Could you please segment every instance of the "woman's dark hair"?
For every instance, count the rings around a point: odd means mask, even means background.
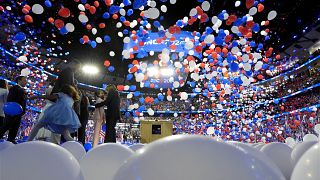
[[[61,88],[61,92],[62,92],[68,95],[73,98],[74,101],[78,101],[80,100],[80,96],[78,92],[75,87],[74,87],[70,85],[65,85]]]
[[[3,79],[0,79],[0,88],[7,89],[8,87],[7,81]]]
[[[20,80],[21,82],[24,77],[25,79],[25,76],[18,76],[19,77],[16,77],[15,81],[17,84]]]

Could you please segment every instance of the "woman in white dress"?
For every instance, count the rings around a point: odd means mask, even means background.
[[[100,132],[102,125],[105,121],[105,114],[104,107],[100,107],[95,109],[93,118],[94,124],[94,128],[93,143],[93,147],[96,147],[98,145],[100,137]],[[103,91],[99,91],[95,93],[96,97],[96,102],[94,103],[100,103],[104,101],[104,93]]]

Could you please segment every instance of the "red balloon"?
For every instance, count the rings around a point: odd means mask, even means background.
[[[111,6],[111,0],[105,0],[105,4],[108,6]]]
[[[259,3],[257,7],[258,7],[258,12],[262,12],[264,9],[264,5],[260,3]]]
[[[247,9],[251,8],[254,4],[254,0],[246,0],[246,7]]]
[[[51,23],[55,22],[54,21],[54,20],[51,16],[49,19],[48,17],[48,22]]]
[[[100,23],[99,25],[99,29],[100,28],[102,29],[106,27],[105,23]]]
[[[58,14],[62,17],[66,18],[70,16],[70,10],[67,8],[61,8],[58,12]]]
[[[95,1],[94,4],[95,7],[99,7],[100,3],[99,5],[99,1]]]
[[[95,14],[96,10],[95,6],[90,6],[89,11],[91,14]]]
[[[110,61],[106,60],[105,59],[104,66],[109,67],[110,65]]]
[[[23,8],[22,11],[24,14],[28,14],[29,12],[29,10],[25,8]]]
[[[60,19],[56,19],[54,22],[55,26],[59,29],[63,28],[64,26],[64,22]]]
[[[28,15],[27,14],[24,18],[26,22],[31,23],[33,23],[33,19],[32,16]]]
[[[90,38],[86,35],[83,36],[84,43],[88,43],[89,39]]]
[[[123,91],[124,90],[124,86],[122,85],[118,85],[117,88],[119,91]]]
[[[24,5],[23,9],[24,8],[27,9],[29,12],[31,9],[32,8],[28,5]]]

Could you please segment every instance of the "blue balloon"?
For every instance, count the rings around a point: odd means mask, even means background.
[[[116,69],[112,66],[109,66],[108,70],[111,72],[112,72]]]
[[[90,143],[85,143],[84,145],[84,149],[86,150],[87,153],[91,148],[92,150],[92,144]]]
[[[3,110],[5,114],[11,116],[15,116],[20,115],[23,111],[22,107],[21,106],[21,105],[16,102],[8,102],[4,104]]]
[[[237,72],[239,68],[238,64],[233,62],[234,63],[231,63],[230,67],[232,72]]]
[[[48,0],[45,1],[45,6],[48,7],[52,7],[52,3]]]
[[[134,94],[135,98],[136,97],[140,95],[140,92],[139,91],[135,91]]]
[[[107,12],[106,12],[103,14],[103,18],[106,19],[110,18],[110,14]]]
[[[97,45],[98,44],[94,41],[91,41],[90,44],[92,48],[95,48]]]
[[[162,93],[159,93],[158,95],[158,99],[162,101],[163,101],[164,97]]]
[[[130,8],[127,12],[127,16],[131,16],[133,14],[133,10],[131,9]]]
[[[16,41],[22,41],[26,40],[26,36],[23,32],[19,32],[14,36],[13,40]]]
[[[109,13],[111,14],[115,14],[115,13],[119,12],[120,8],[119,6],[112,5],[109,9]]]
[[[131,1],[129,0],[123,0],[123,2],[124,6],[128,6],[131,5]]]
[[[147,0],[135,0],[133,3],[133,7],[134,9],[138,9],[142,6],[146,6],[147,4]]]
[[[129,81],[130,80],[134,77],[133,76],[132,74],[128,74],[126,79]]]
[[[129,91],[135,91],[136,90],[136,86],[135,85],[131,85],[129,88]]]
[[[106,35],[104,37],[104,41],[106,42],[110,42],[111,40],[110,36]]]

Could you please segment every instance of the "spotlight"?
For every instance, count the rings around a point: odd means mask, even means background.
[[[99,71],[99,70],[96,66],[90,65],[85,65],[82,67],[82,71],[87,74],[94,75],[98,73]]]
[[[165,68],[160,70],[161,75],[166,77],[171,76],[174,74],[174,70],[170,68]]]
[[[151,68],[147,68],[147,73],[149,77],[152,77],[158,75],[159,71],[158,68],[154,67],[149,67]]]

